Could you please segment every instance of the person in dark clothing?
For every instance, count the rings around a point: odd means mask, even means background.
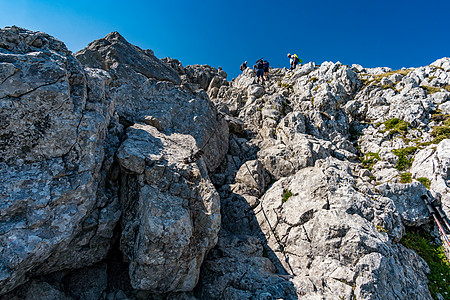
[[[264,80],[267,80],[268,78],[269,66],[269,62],[266,60],[264,60]]]
[[[240,69],[241,71],[245,71],[243,70],[247,69],[247,61],[245,61],[245,62],[241,64]]]
[[[253,69],[256,70],[257,82],[262,84],[263,82],[264,84],[264,77],[263,79],[264,71],[264,61],[262,57],[261,59],[257,60],[255,65],[254,65]]]

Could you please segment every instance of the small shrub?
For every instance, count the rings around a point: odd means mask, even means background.
[[[442,88],[449,92],[450,92],[450,85],[444,85]]]
[[[442,245],[437,245],[429,233],[422,230],[415,230],[417,231],[408,230],[400,242],[404,246],[413,250],[426,261],[430,268],[430,272],[427,276],[429,289],[434,299],[438,299],[436,293],[440,293],[446,300],[450,300],[450,263],[446,256]]]
[[[443,126],[438,126],[434,127],[431,133],[431,137],[432,135],[435,139],[433,141],[434,144],[438,144],[439,143],[443,140],[449,138],[450,138],[450,126],[444,124]]]
[[[403,120],[396,118],[392,118],[394,119],[390,119],[382,123],[386,126],[386,130],[391,130],[388,132],[392,135],[394,135],[396,133],[398,133],[403,134],[407,132],[408,128],[410,125],[409,123]]]
[[[291,191],[289,190],[285,190],[282,200],[284,204],[292,195],[293,195]]]
[[[394,167],[400,171],[404,170],[412,166],[412,161],[407,157],[412,155],[417,151],[417,147],[412,146],[407,148],[395,149],[391,151],[395,154],[395,155],[399,157],[398,164]]]
[[[420,177],[420,178],[415,179],[420,182],[422,184],[428,189],[430,188],[430,184],[431,182],[428,178],[424,177]]]
[[[441,142],[441,141],[445,139],[450,138],[450,115],[444,114],[440,111],[438,110],[431,114],[431,120],[435,121],[435,122],[441,124],[437,126],[434,126],[430,135],[435,138],[430,142],[422,143],[421,142],[421,146],[427,146],[431,144],[437,144]]]
[[[412,181],[412,177],[411,173],[407,172],[403,173],[401,173],[400,176],[400,180],[401,178],[400,182],[403,183],[411,183]]]

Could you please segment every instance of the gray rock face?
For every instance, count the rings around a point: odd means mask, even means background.
[[[220,223],[220,205],[219,196],[209,180],[206,167],[202,159],[196,164],[185,165],[182,159],[190,154],[189,147],[195,147],[195,141],[192,137],[180,134],[164,135],[151,126],[137,124],[127,130],[127,137],[118,152],[118,158],[121,166],[129,172],[128,178],[122,187],[122,206],[127,208],[122,218],[123,231],[121,241],[121,249],[130,261],[130,276],[133,287],[142,290],[151,290],[156,292],[189,291],[193,289],[197,282],[202,261],[206,252],[216,244]]]
[[[379,277],[379,272],[407,272],[413,274],[414,282],[422,280],[426,277],[421,268],[426,265],[417,255],[391,242],[388,236],[398,236],[404,229],[391,199],[379,198],[375,201],[354,189],[352,177],[347,173],[345,164],[330,160],[317,167],[302,169],[293,176],[279,180],[264,195],[259,206],[255,210],[258,221],[264,234],[268,240],[268,246],[273,249],[279,260],[294,277],[293,282],[302,299],[310,299],[321,296],[328,298],[349,298],[354,296],[358,299],[393,299],[395,294],[404,299],[418,296],[424,299],[430,298],[426,283],[410,285],[395,276]],[[377,231],[376,226],[383,227],[388,234]],[[320,287],[316,286],[318,281],[326,282]],[[412,264],[409,258],[413,258],[418,265]]]
[[[396,183],[388,184],[383,184],[377,187],[377,190],[384,196],[393,200],[398,212],[402,218],[402,223],[407,226],[419,226],[428,223],[430,215],[423,200],[421,198],[422,195],[426,194],[426,188],[418,182],[403,184]]]
[[[112,117],[113,105],[104,92],[106,79],[98,80],[94,73],[85,72],[79,62],[72,57],[62,43],[45,34],[32,32],[16,27],[1,29],[0,67],[1,72],[0,93],[1,110],[0,145],[1,158],[0,165],[0,237],[2,246],[0,250],[0,293],[4,293],[25,282],[28,277],[68,268],[82,267],[104,258],[108,250],[113,228],[120,215],[117,197],[105,197],[104,173],[109,172],[106,165],[102,170],[102,163],[107,156],[109,144],[104,140],[108,134],[108,125],[113,123]],[[88,87],[97,92],[94,98],[88,91]]]
[[[77,59],[91,67],[107,64],[107,68],[111,81],[109,85],[109,94],[115,104],[115,108],[119,115],[132,122],[146,122],[156,127],[163,132],[168,134],[176,132],[192,135],[196,140],[199,147],[203,149],[208,169],[212,171],[217,167],[227,150],[228,127],[225,120],[216,116],[216,109],[203,90],[194,91],[188,86],[181,86],[173,84],[181,82],[174,70],[168,67],[153,56],[142,52],[139,48],[130,44],[121,36],[117,33],[111,33],[104,38],[93,42],[87,47],[76,54]]]
[[[134,71],[139,73],[149,78],[154,78],[158,80],[170,81],[174,83],[182,82],[176,72],[157,59],[150,51],[143,50],[138,47],[133,45],[128,42],[117,32],[112,32],[103,38],[90,43],[86,48],[74,55],[84,65],[89,67],[102,69],[107,71],[111,68],[118,62],[126,65]]]
[[[309,63],[293,71],[282,69],[271,70],[268,81],[260,89],[255,83],[255,74],[247,69],[227,87],[222,87],[215,100],[222,112],[244,120],[243,128],[254,133],[243,141],[230,138],[230,151],[218,174],[213,177],[221,195],[223,223],[218,245],[207,258],[199,288],[203,296],[213,298],[223,294],[233,298],[255,299],[267,297],[290,299],[398,299],[418,298],[430,299],[426,276],[428,268],[421,258],[398,243],[405,233],[405,226],[418,227],[431,222],[421,197],[428,190],[415,179],[429,178],[436,197],[440,198],[445,211],[448,197],[445,140],[436,147],[422,145],[433,140],[433,127],[440,125],[439,120],[430,122],[432,111],[438,107],[444,114],[449,93],[442,88],[439,93],[431,94],[426,87],[444,87],[447,83],[448,73],[439,67],[447,62],[443,59],[432,66],[409,70],[392,71],[388,68],[366,69],[360,66],[347,67],[339,63],[326,62],[319,66]],[[407,122],[407,128],[394,131],[382,122],[400,120]],[[240,244],[249,245],[253,237],[260,241],[263,252],[249,251]],[[261,178],[268,175],[271,180],[268,191],[261,190]],[[253,262],[270,258],[272,265],[259,266]],[[241,242],[232,251],[224,247],[236,240]],[[281,274],[290,274],[284,284],[278,284]],[[410,172],[413,183],[406,182]],[[284,289],[284,294],[274,286]]]
[[[111,33],[72,56],[63,43],[45,34],[13,27],[0,30],[0,247],[0,296],[8,299],[250,299],[431,299],[427,284],[428,265],[419,256],[399,243],[410,226],[431,228],[430,217],[421,198],[428,191],[441,202],[445,212],[450,213],[449,172],[449,139],[434,140],[449,116],[450,58],[444,58],[424,67],[413,69],[365,68],[359,65],[345,66],[338,62],[306,63],[295,70],[270,69],[269,78],[263,85],[255,85],[255,73],[250,68],[228,83],[225,72],[208,66],[184,66],[176,59],[157,60],[152,51],[133,46],[117,33]]]

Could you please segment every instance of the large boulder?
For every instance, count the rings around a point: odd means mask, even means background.
[[[155,57],[143,52],[137,47],[129,43],[117,33],[110,33],[105,38],[93,42],[84,49],[75,54],[76,58],[89,67],[98,67],[107,64],[107,69],[111,79],[109,86],[109,94],[115,105],[118,115],[131,123],[146,122],[156,127],[163,132],[169,134],[177,132],[191,135],[196,139],[198,147],[203,150],[208,169],[212,171],[217,167],[227,151],[228,127],[226,121],[217,115],[217,111],[204,90],[192,91],[191,87],[176,85],[180,81],[176,72]]]
[[[183,163],[183,159],[190,155],[190,148],[195,146],[195,141],[191,136],[179,134],[165,135],[152,126],[136,124],[127,130],[127,138],[121,146],[117,155],[121,166],[128,174],[121,187],[121,203],[126,210],[122,218],[122,226],[121,249],[130,262],[129,274],[134,288],[156,292],[189,291],[194,288],[198,280],[201,265],[206,252],[216,244],[220,223],[220,205],[219,196],[209,179],[206,166],[202,158],[197,163],[187,164]]]
[[[348,165],[333,159],[319,162],[315,167],[302,169],[292,176],[279,180],[268,190],[255,210],[258,221],[269,246],[274,252],[286,271],[295,277],[292,280],[303,300],[321,296],[334,299],[355,297],[359,299],[394,299],[394,295],[403,298],[419,297],[425,299],[431,299],[426,282],[426,265],[420,257],[392,241],[389,236],[398,240],[402,235],[403,226],[392,199],[380,197],[376,200],[354,189],[354,180],[348,171]],[[404,277],[388,276],[393,271],[402,273]],[[380,272],[386,275],[381,277]]]
[[[154,56],[152,52],[143,50],[138,47],[131,44],[117,32],[111,32],[103,38],[93,41],[84,49],[74,55],[83,65],[108,71],[117,61],[127,65],[135,71],[147,77],[177,83],[182,82],[177,73]]]
[[[43,33],[30,31],[16,27],[8,27],[0,31],[0,114],[0,241],[0,295],[27,281],[28,277],[52,272],[68,268],[79,268],[93,263],[105,257],[109,249],[109,243],[115,224],[121,215],[117,197],[107,197],[106,183],[111,164],[102,165],[103,161],[111,158],[115,143],[113,139],[107,144],[108,128],[120,130],[120,126],[115,126],[112,114],[114,105],[105,92],[109,79],[105,74],[94,71],[85,71],[79,62],[72,56],[63,43]]]

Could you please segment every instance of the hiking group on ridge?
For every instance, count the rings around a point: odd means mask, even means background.
[[[268,61],[263,59],[264,58],[259,58],[261,59],[258,59],[253,67],[253,69],[256,73],[257,78],[257,82],[263,84],[265,80],[269,79],[268,78],[269,68],[269,63]],[[295,69],[297,65],[302,63],[302,60],[296,55],[298,54],[292,54],[288,53],[287,56],[290,60],[290,69],[288,70],[293,70]],[[246,70],[248,68],[247,63],[248,63],[246,60],[245,62],[241,64],[240,69],[242,72]]]

